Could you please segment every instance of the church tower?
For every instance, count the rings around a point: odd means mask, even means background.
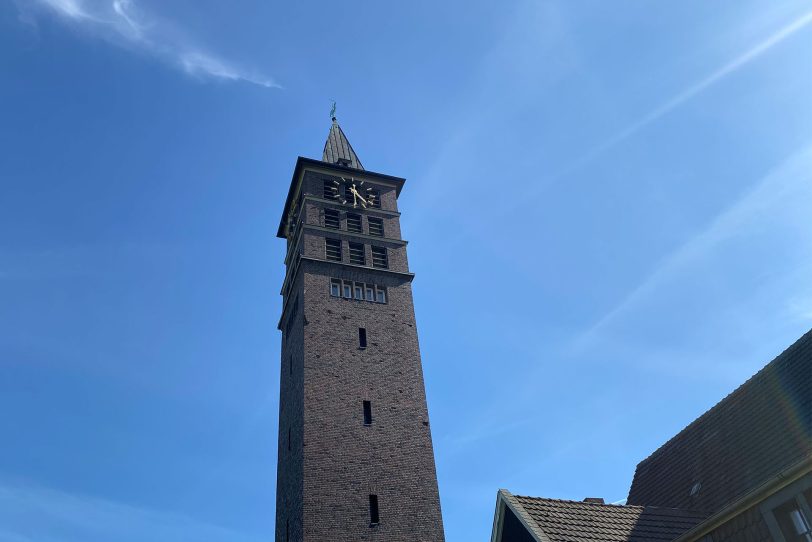
[[[334,117],[321,160],[297,158],[277,237],[287,239],[286,274],[282,288],[283,306],[279,327],[282,332],[282,346],[276,522],[276,542],[355,542],[363,540],[393,542],[442,542],[444,538],[435,466],[416,327],[405,240],[401,239],[398,200],[405,179],[365,170]]]

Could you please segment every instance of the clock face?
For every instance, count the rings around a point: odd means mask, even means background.
[[[376,206],[376,191],[370,187],[364,185],[364,181],[357,181],[354,179],[347,180],[342,178],[344,182],[344,197],[340,200],[344,204],[351,205],[354,207],[360,207],[364,208]]]

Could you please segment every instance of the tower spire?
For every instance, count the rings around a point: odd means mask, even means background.
[[[356,169],[364,170],[364,168],[355,152],[337,121],[335,114],[336,105],[334,101],[333,106],[330,113],[332,122],[324,148],[323,152],[322,161],[334,164],[342,165]]]

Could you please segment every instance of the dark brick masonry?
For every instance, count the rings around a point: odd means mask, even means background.
[[[347,175],[347,171],[332,164],[300,160],[292,184],[288,208],[297,209],[294,220],[281,228],[294,233],[289,239],[288,274],[283,291],[285,302],[279,329],[283,330],[276,524],[276,541],[333,541],[442,542],[444,537],[430,430],[405,244],[401,239],[396,197],[401,186],[377,174],[354,169],[352,174],[381,191],[381,209],[358,209],[323,199],[323,180],[331,175]],[[335,278],[362,282],[386,288],[386,304],[330,296],[330,281]],[[343,243],[343,263],[325,261],[325,237],[340,238]],[[370,245],[388,247],[389,270],[372,269],[370,254]],[[349,265],[347,242],[364,242],[367,259],[366,266]],[[347,233],[345,212],[349,210],[363,215],[364,234]],[[324,229],[324,208],[341,209],[341,230]],[[368,236],[367,216],[382,217],[386,239]],[[378,495],[380,523],[371,526],[369,495]],[[372,425],[364,425],[363,401],[371,401]],[[359,327],[366,330],[368,347],[359,347]]]

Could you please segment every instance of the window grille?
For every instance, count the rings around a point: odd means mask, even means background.
[[[380,268],[388,269],[388,260],[387,249],[384,247],[371,246],[372,256],[372,261],[373,267]]]
[[[384,237],[383,220],[380,218],[372,217],[368,217],[369,230],[369,234],[375,236]]]
[[[326,238],[326,259],[333,261],[342,261],[342,257],[341,240],[337,239]]]
[[[352,241],[349,245],[349,249],[350,263],[360,265],[365,265],[365,260],[364,245],[360,243],[352,243]]]
[[[353,213],[347,213],[347,230],[352,232],[363,233],[362,220],[360,215]]]
[[[338,210],[330,209],[324,209],[324,226],[329,228],[338,229],[340,228],[340,213]]]
[[[340,186],[338,182],[333,180],[325,180],[323,187],[323,198],[331,200],[338,200],[340,195]]]
[[[369,201],[372,207],[377,208],[381,208],[380,193],[379,189],[367,189],[367,201]]]

